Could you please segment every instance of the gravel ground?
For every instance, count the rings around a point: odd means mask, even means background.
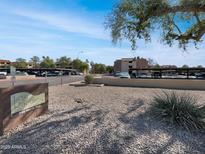
[[[152,97],[156,93],[161,92],[161,90],[157,89],[114,87],[77,87],[66,85],[58,86],[49,87],[49,112],[46,114],[33,120],[29,121],[1,137],[0,138],[1,153],[38,153],[83,153],[87,154],[98,153],[108,153],[112,154],[123,153],[191,153],[205,153],[205,133],[190,133],[167,125],[151,118],[146,112]],[[199,98],[199,103],[204,104],[205,100],[205,91],[186,91],[195,95]],[[8,147],[12,145],[14,147]]]

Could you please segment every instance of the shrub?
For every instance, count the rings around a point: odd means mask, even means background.
[[[151,109],[151,111],[154,115],[156,117],[171,124],[173,124],[186,129],[187,130],[201,130],[205,129],[205,106],[202,107],[196,104],[197,102],[196,98],[195,97],[188,94],[182,93],[184,94],[179,94],[175,92],[163,92],[163,93],[154,97]]]
[[[93,76],[91,75],[86,75],[84,80],[85,80],[86,85],[87,84],[91,84],[93,81]]]

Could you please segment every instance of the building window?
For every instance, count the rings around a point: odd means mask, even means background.
[[[129,69],[133,68],[131,67],[133,66],[129,66]]]

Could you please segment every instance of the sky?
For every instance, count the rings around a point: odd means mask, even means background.
[[[55,59],[64,56],[71,57],[72,59],[79,58],[83,60],[87,59],[99,63],[103,63],[108,65],[112,65],[116,59],[141,56],[139,57],[151,58],[161,65],[174,65],[181,66],[186,63],[190,66],[205,65],[205,45],[201,44],[198,49],[191,45],[186,52],[180,49],[175,45],[172,47],[165,45],[160,41],[160,34],[154,33],[152,39],[152,43],[146,43],[142,41],[138,41],[138,49],[132,52],[129,42],[125,41],[117,45],[113,45],[109,30],[106,30],[104,24],[106,15],[111,12],[112,8],[119,0],[40,0],[0,0],[0,59],[8,59],[13,61],[17,58],[24,58],[28,60],[33,56],[49,56]]]

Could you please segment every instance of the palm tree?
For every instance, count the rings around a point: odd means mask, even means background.
[[[31,62],[33,66],[33,68],[39,68],[40,64],[40,58],[37,56],[33,56],[30,61],[31,61]]]
[[[80,70],[85,74],[87,74],[89,69],[89,67],[88,63],[84,62],[83,62],[80,67]]]

